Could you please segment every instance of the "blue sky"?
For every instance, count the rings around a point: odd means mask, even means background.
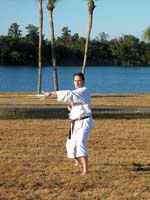
[[[104,32],[108,34],[110,39],[120,37],[124,34],[131,34],[141,39],[143,33],[146,28],[150,26],[150,0],[95,0],[95,3],[97,6],[94,11],[93,24],[91,35],[91,38],[95,38],[99,33]],[[32,24],[39,27],[38,4],[38,0],[1,0],[0,13],[0,22],[1,26],[0,31],[0,35],[7,35],[8,29],[13,22],[17,23],[20,27],[24,34],[26,34],[25,28],[28,24]],[[54,15],[55,25],[54,23],[55,31],[55,36],[61,36],[61,30],[64,26],[68,26],[71,31],[71,34],[77,33],[81,36],[86,37],[87,27],[87,15],[88,17],[87,8],[87,0],[61,0],[56,6],[54,11]],[[44,18],[44,28],[43,32],[46,38],[50,39],[49,32],[49,16],[46,8],[47,0],[45,0],[43,4]]]

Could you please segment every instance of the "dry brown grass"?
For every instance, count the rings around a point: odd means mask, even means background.
[[[97,95],[92,95],[92,104],[96,106],[117,106],[134,107],[150,107],[150,94],[105,94],[107,95],[103,94],[100,95],[96,94]]]
[[[41,111],[37,114],[41,116],[38,120],[36,113],[32,113],[32,119],[27,116],[16,114],[17,118],[13,112],[13,118],[10,113],[8,118],[0,119],[0,156],[1,160],[0,165],[0,200],[51,200],[55,199],[72,200],[94,199],[98,200],[150,200],[150,141],[149,137],[150,129],[150,118],[146,115],[139,115],[137,116],[130,114],[130,118],[126,113],[118,113],[114,111],[110,114],[105,113],[105,118],[102,112],[95,114],[94,127],[92,131],[87,144],[89,153],[89,169],[90,173],[86,177],[81,176],[81,169],[74,168],[72,162],[66,158],[65,143],[68,130],[68,121],[59,117],[65,113],[55,113],[55,119],[52,118],[48,112],[46,116]],[[137,101],[133,98],[136,105],[147,107],[146,100],[139,100],[137,94]],[[96,97],[96,105],[101,105],[102,99],[109,99],[107,96],[98,98]],[[8,100],[4,94],[3,98],[8,104]],[[132,106],[129,97],[129,103],[123,104]],[[22,103],[26,101],[22,97]],[[115,100],[117,97],[110,97]],[[119,98],[123,99],[121,94]],[[15,97],[18,103],[18,97]],[[33,103],[35,106],[35,99]]]
[[[150,107],[150,94],[106,94],[93,94],[92,97],[92,105],[95,106],[118,106],[137,107]],[[49,98],[43,101],[39,100],[39,98],[35,97],[35,93],[0,93],[0,105],[44,105],[50,105],[48,106],[55,105],[66,105],[56,101],[56,98],[52,97],[53,98]]]

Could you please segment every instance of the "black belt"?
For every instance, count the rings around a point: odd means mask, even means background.
[[[90,118],[92,116],[84,116],[79,118],[78,118],[70,121],[70,126],[69,130],[68,139],[71,139],[71,136],[73,132],[75,123],[76,121],[83,120],[87,118]]]

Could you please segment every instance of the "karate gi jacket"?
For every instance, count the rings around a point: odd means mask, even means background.
[[[69,114],[69,118],[72,120],[80,118],[86,116],[91,116],[91,98],[89,93],[86,87],[82,87],[74,90],[65,90],[57,91],[57,101],[64,102],[68,102],[72,107],[71,112]]]

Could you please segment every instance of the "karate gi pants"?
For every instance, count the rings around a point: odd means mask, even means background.
[[[88,153],[86,147],[86,143],[92,127],[93,127],[93,121],[92,117],[85,119],[76,121],[74,125],[74,128],[70,138],[71,139],[67,138],[66,146],[67,154],[68,158],[72,158],[83,157],[88,156]]]

